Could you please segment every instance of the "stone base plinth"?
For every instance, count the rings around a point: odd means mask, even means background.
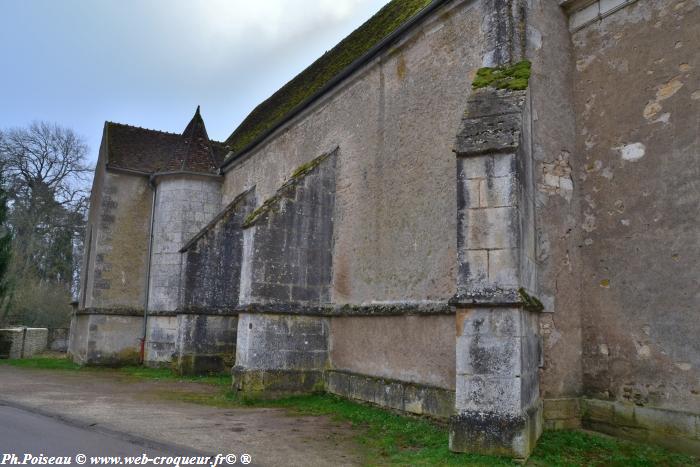
[[[450,423],[449,446],[453,452],[459,452],[510,457],[523,460],[527,459],[534,448],[542,430],[542,406],[539,404],[518,416],[505,415],[497,413],[465,412],[451,418]]]
[[[243,399],[272,399],[291,395],[308,394],[324,391],[323,372],[314,370],[250,370],[237,366],[232,369],[233,390]]]
[[[72,318],[69,354],[74,362],[82,365],[113,366],[134,365],[139,364],[141,357],[141,342],[143,334],[143,312],[138,310],[106,310],[103,314],[96,311],[78,313]]]
[[[200,313],[200,314],[189,313],[187,314],[179,314],[177,318],[177,326],[178,336],[175,345],[175,356],[173,363],[175,371],[184,375],[200,375],[227,372],[235,363],[238,317],[234,315]]]

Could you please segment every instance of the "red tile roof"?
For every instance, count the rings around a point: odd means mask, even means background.
[[[194,116],[181,135],[110,122],[106,122],[106,132],[108,155],[108,165],[112,167],[133,170],[146,173],[175,172],[191,172],[216,174],[228,150],[220,143],[209,139],[198,107]]]

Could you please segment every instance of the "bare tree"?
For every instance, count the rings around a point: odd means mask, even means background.
[[[86,163],[88,148],[83,139],[70,129],[44,122],[36,122],[25,128],[13,128],[0,133],[0,166],[2,170],[10,208],[9,225],[14,238],[13,247],[14,252],[11,271],[17,288],[13,305],[14,315],[28,324],[40,324],[53,314],[52,306],[64,316],[77,269],[74,253],[76,244],[81,244],[82,240],[89,192],[89,181],[92,170]],[[32,290],[43,290],[42,295],[54,297],[37,310],[36,296]],[[56,297],[65,295],[65,304],[56,302]],[[24,316],[31,312],[34,316]]]
[[[34,196],[50,196],[55,202],[71,211],[79,211],[85,208],[88,194],[87,183],[93,170],[86,163],[88,148],[83,139],[70,129],[45,122],[34,122],[27,128],[14,128],[5,132],[0,140],[0,159],[9,184],[11,196],[23,195],[27,198]]]

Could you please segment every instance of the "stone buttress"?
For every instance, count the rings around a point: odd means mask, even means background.
[[[177,311],[177,337],[175,343],[174,366],[178,372],[185,374],[201,374],[228,371],[235,363],[241,266],[243,258],[243,223],[255,206],[255,190],[251,189],[238,196],[225,208],[199,233],[182,248],[183,257],[183,288],[181,296],[182,302]]]
[[[531,166],[528,144],[527,91],[487,88],[474,91],[470,99],[456,143],[458,204],[458,252],[459,260],[458,291],[452,302],[457,309],[457,332],[456,361],[457,375],[455,413],[451,420],[450,448],[455,451],[510,455],[521,459],[528,456],[542,430],[538,375],[540,349],[538,315],[542,305],[532,295],[536,286],[534,260],[534,226]]]
[[[332,253],[335,188],[336,149],[313,160],[297,169],[283,186],[248,217],[244,223],[244,246],[240,291],[241,313],[239,317],[236,365],[233,369],[234,388],[245,396],[270,397],[280,394],[301,393],[323,388],[323,371],[329,363],[329,319],[312,312],[331,302],[329,292],[332,274]]]

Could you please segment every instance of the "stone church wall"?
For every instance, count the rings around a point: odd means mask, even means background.
[[[90,211],[86,228],[85,263],[81,277],[81,302],[79,311],[72,317],[68,352],[78,364],[105,364],[138,363],[140,343],[143,336],[143,310],[145,299],[152,192],[147,176],[111,170],[105,167],[106,155],[102,146],[100,152],[90,203]]]
[[[700,5],[698,1],[647,0],[635,2],[573,32],[575,59],[575,107],[578,118],[577,155],[582,162],[572,177],[580,185],[582,274],[583,386],[585,396],[606,402],[605,410],[588,410],[587,425],[617,432],[611,425],[630,425],[628,432],[647,440],[650,430],[667,431],[670,444],[682,445],[690,436],[683,427],[688,425],[680,413],[672,423],[674,410],[700,415],[700,321],[698,317],[698,259],[700,255],[700,212],[698,206],[700,135],[700,55],[697,44],[700,37]],[[695,437],[695,452],[700,452],[700,444]],[[658,414],[651,423],[649,413]]]
[[[544,426],[552,429],[586,427],[700,453],[700,355],[697,307],[699,136],[700,119],[697,40],[700,35],[700,0],[470,0],[446,2],[413,29],[254,148],[226,165],[220,206],[218,190],[197,180],[177,180],[176,195],[157,200],[147,361],[156,365],[174,359],[180,373],[199,373],[233,367],[234,387],[253,397],[319,390],[417,414],[451,419],[451,449],[458,451],[501,453],[525,459]],[[91,232],[83,306],[72,322],[71,349],[78,362],[133,360],[142,333],[150,194],[147,178],[107,171],[99,166],[89,221]],[[524,57],[533,63],[528,90],[471,89],[478,68],[517,62]]]
[[[425,306],[442,316],[408,315],[402,310],[390,319],[378,319],[379,327],[389,324],[406,332],[404,339],[418,338],[413,362],[404,354],[405,349],[384,338],[372,343],[370,349],[358,350],[367,337],[357,333],[358,325],[374,318],[331,318],[330,360],[338,370],[449,388],[454,382],[447,364],[437,369],[426,369],[424,364],[444,358],[454,361],[454,325],[450,326],[448,300],[455,292],[456,243],[454,171],[455,165],[452,145],[473,77],[469,74],[481,66],[486,44],[478,33],[483,19],[482,2],[453,2],[314,106],[248,156],[232,164],[224,182],[224,200],[254,186],[259,202],[270,197],[296,168],[337,147],[336,178],[337,182],[333,234],[333,273],[329,299],[334,305],[371,306]]]
[[[571,38],[567,13],[561,6],[562,1],[534,0],[528,2],[526,40],[526,55],[533,65],[528,89],[531,111],[525,124],[530,127],[529,151],[532,158],[532,179],[534,185],[528,194],[534,205],[534,252],[532,261],[535,266],[536,295],[544,305],[539,317],[543,359],[539,368],[540,392],[544,402],[545,427],[549,428],[580,427],[579,396],[581,392],[580,272],[581,268],[578,230],[579,220],[577,197],[579,186],[574,180],[573,171],[577,168],[575,116],[573,106],[573,63]]]
[[[161,175],[156,178],[156,194],[153,225],[154,234],[151,255],[147,327],[144,359],[149,366],[168,365],[176,354],[176,343],[179,328],[176,312],[180,304],[182,292],[182,274],[185,266],[181,248],[205,226],[219,212],[221,201],[221,181],[219,177],[209,177],[187,174],[181,175]]]
[[[89,220],[88,229],[91,235],[89,239],[89,263],[84,308],[126,308],[143,309],[145,294],[152,193],[147,177],[109,171],[105,171],[100,178],[101,184],[97,184],[92,190],[97,192],[95,201],[96,209],[91,209],[91,213],[94,217]]]
[[[177,337],[175,341],[175,366],[178,371],[185,374],[227,371],[235,364],[238,318],[239,296],[243,258],[243,222],[253,210],[256,202],[255,191],[251,189],[241,194],[219,213],[196,235],[183,248],[182,302],[177,311]]]
[[[310,109],[243,160],[235,162],[225,175],[224,198],[228,200],[254,185],[259,200],[269,199],[295,168],[339,146],[334,244],[332,301],[336,303],[362,303],[370,301],[445,301],[454,294],[456,244],[453,142],[471,83],[470,73],[481,66],[485,45],[478,32],[483,18],[480,2],[453,2],[388,51]]]

